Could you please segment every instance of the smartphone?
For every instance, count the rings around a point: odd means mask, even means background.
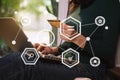
[[[60,26],[60,20],[48,20],[48,21],[52,27],[56,27],[59,28]]]

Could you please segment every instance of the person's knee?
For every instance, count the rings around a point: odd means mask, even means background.
[[[75,80],[92,80],[89,78],[83,78],[78,77],[78,78],[73,79]]]

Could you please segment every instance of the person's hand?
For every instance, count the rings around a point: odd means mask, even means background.
[[[47,55],[48,54],[55,54],[58,50],[58,48],[56,47],[50,47],[45,44],[43,44],[35,43],[34,46],[35,47],[37,51],[39,51],[43,54]]]
[[[67,35],[69,38],[73,36],[73,34],[77,34],[74,28],[73,27],[75,26],[70,26],[62,23],[61,26],[61,31],[63,35]],[[63,40],[67,41],[68,39],[64,37],[61,35],[60,35]]]
[[[62,35],[60,35],[61,39],[67,41],[72,42],[79,46],[79,47],[84,48],[85,47],[86,39],[83,35],[80,35],[75,38],[71,40],[70,40]],[[62,24],[62,28],[64,32],[64,35],[68,34],[66,35],[70,38],[74,36],[76,34],[80,34],[76,32],[74,28],[73,30],[73,26],[65,25],[67,24]]]

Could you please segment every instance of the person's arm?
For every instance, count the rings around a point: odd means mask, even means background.
[[[86,43],[86,38],[82,35],[78,33],[77,34],[78,34],[80,35],[75,38],[71,40],[67,38],[62,35],[60,35],[61,39],[66,41],[69,42],[73,42],[74,43],[81,48],[84,48]],[[73,34],[76,34],[76,31],[74,31],[76,30],[70,27],[68,26],[70,25],[63,24],[64,28],[63,26],[64,31],[64,35],[67,34],[69,35],[70,38]]]
[[[35,47],[37,51],[39,51],[43,54],[47,55],[48,54],[56,54],[58,51],[58,47],[53,47],[47,46],[44,44],[35,43],[34,46]]]

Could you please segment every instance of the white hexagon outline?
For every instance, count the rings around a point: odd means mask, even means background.
[[[74,22],[76,21],[69,20],[69,21],[66,22],[72,22],[78,26],[80,26]],[[74,36],[77,32],[72,35],[70,36]],[[77,31],[79,31],[78,28],[77,26]],[[63,32],[64,34],[64,30],[62,30]],[[64,35],[68,35],[68,36],[70,35],[66,34]]]
[[[75,23],[76,19],[75,21],[70,20],[66,22],[70,22],[70,21],[74,23],[78,26],[79,26],[79,25]],[[78,24],[80,21],[77,20]],[[77,26],[77,31],[78,29],[78,28]],[[69,17],[69,19],[70,19],[70,18]],[[72,17],[72,19],[73,19],[73,18]],[[75,18],[74,17],[74,19],[75,19]],[[79,29],[79,31],[80,31],[80,30]]]
[[[68,37],[69,38],[71,38],[67,36],[70,36],[68,34],[64,34],[64,35]],[[77,32],[72,35],[70,35],[72,36],[70,37],[75,36]],[[62,30],[61,33],[63,34],[64,33],[64,30]],[[77,27],[77,29],[78,29],[78,28]],[[79,33],[78,32],[78,34],[79,34]],[[62,33],[62,32],[63,32],[63,33]]]
[[[26,65],[35,65],[39,58],[40,57],[35,48],[25,48],[25,49],[21,55],[22,60],[23,60]],[[24,52],[25,54],[26,50],[28,50],[32,49],[35,51],[32,51],[38,54],[35,56],[39,56],[35,59],[37,60],[25,62],[28,60],[24,59]]]
[[[21,57],[25,65],[35,65],[39,58],[40,57],[36,49],[34,48],[25,48],[22,54],[21,53]],[[33,61],[35,62],[30,61],[26,62],[27,60],[25,62],[24,55],[27,50],[31,50],[29,49],[34,50],[33,52],[37,53],[35,55],[37,56],[36,60]]]
[[[78,63],[79,65],[80,60],[79,62],[80,59],[79,54],[80,53],[71,48],[68,49],[63,52],[62,53],[62,64],[63,64],[68,67],[71,68],[77,65]],[[72,51],[76,53],[78,56],[78,58],[76,59],[78,59],[76,63],[70,66],[68,64],[64,63],[64,56],[63,55],[67,52],[69,51]]]
[[[75,38],[80,35],[81,35],[81,28],[81,22],[74,18],[70,16],[70,17],[69,17],[61,22],[60,25],[60,34],[67,38],[67,39],[71,40]],[[61,27],[62,29],[61,24],[62,23],[63,23],[67,20],[69,19],[72,18],[72,20],[69,21],[71,21],[71,23],[73,19],[74,20],[75,20],[73,23],[75,23],[76,25],[75,21],[78,22],[80,24],[79,28],[80,26],[80,30],[76,30],[79,31],[80,31],[80,33],[77,34],[77,35],[70,38],[67,36],[65,36],[69,34],[64,35],[62,32]],[[78,25],[79,24],[77,24],[77,25]],[[77,29],[78,29],[78,28],[77,27]],[[73,33],[73,35],[74,35],[74,34]]]
[[[75,56],[77,60],[74,61],[76,62],[74,62],[71,64],[70,64],[66,61],[63,59],[64,64],[65,62],[69,64],[69,65],[73,65],[74,63],[78,62],[77,59],[78,61],[77,57],[78,58],[77,56],[79,55],[75,54],[72,50],[70,50],[65,54],[62,55],[64,56],[68,54],[68,52],[72,52]]]
[[[72,40],[80,35],[81,35],[81,29],[81,22],[74,18],[70,16],[70,17],[67,18],[60,22],[60,35],[61,35],[65,37],[70,40]],[[71,18],[80,24],[79,25],[78,27],[80,28],[80,30],[79,28],[80,33],[79,33],[76,35],[70,38],[62,33],[61,27],[62,28],[61,24],[63,23],[68,19],[70,19]]]

